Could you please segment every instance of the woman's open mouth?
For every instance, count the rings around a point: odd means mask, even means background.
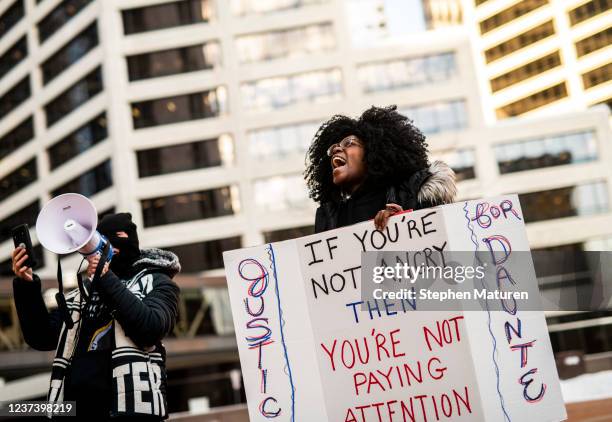
[[[339,155],[333,155],[331,161],[332,169],[334,169],[334,170],[345,165],[346,165],[346,159],[343,157]]]

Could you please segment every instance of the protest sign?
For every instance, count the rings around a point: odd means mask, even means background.
[[[543,311],[521,309],[518,300],[501,300],[501,306],[494,307],[493,300],[486,300],[482,311],[466,311],[460,308],[435,311],[419,310],[419,298],[388,301],[362,295],[362,253],[369,251],[412,251],[405,255],[416,263],[419,257],[435,260],[436,254],[460,252],[503,251],[503,259],[492,258],[493,284],[538,290],[533,266],[517,268],[509,258],[514,251],[529,251],[522,214],[517,195],[464,202],[393,216],[385,230],[377,231],[371,221],[302,238],[226,252],[224,260],[249,410],[250,420],[362,422],[385,421],[556,422],[566,419],[558,378]]]

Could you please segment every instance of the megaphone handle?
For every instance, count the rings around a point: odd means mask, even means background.
[[[101,274],[103,268],[106,263],[107,263],[109,256],[110,243],[106,241],[106,243],[103,249],[102,248],[100,259],[96,268],[96,270],[92,279],[92,285],[95,289],[95,281],[98,280]]]
[[[74,325],[72,318],[68,310],[63,291],[63,280],[60,255],[58,255],[57,274],[58,283],[59,291],[56,295],[56,301],[58,305],[58,308],[66,325],[67,329],[72,329]]]

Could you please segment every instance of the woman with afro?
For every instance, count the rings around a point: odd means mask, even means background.
[[[453,202],[456,194],[455,175],[448,165],[440,161],[429,163],[427,145],[424,136],[407,117],[397,112],[395,105],[386,108],[370,107],[357,120],[337,114],[320,127],[308,152],[305,177],[311,198],[320,204],[316,213],[315,232],[321,232],[373,219],[377,230],[385,227],[390,216],[403,210],[420,209]]]

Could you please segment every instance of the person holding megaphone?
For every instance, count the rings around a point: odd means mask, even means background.
[[[179,287],[171,280],[180,270],[179,258],[173,253],[159,249],[140,249],[136,225],[128,212],[105,216],[97,226],[98,235],[106,247],[85,257],[89,263],[86,280],[79,277],[79,288],[65,294],[65,311],[60,307],[49,312],[45,306],[41,292],[41,281],[25,264],[27,257],[24,247],[13,250],[14,296],[18,315],[25,341],[33,348],[39,350],[56,350],[52,371],[48,402],[76,401],[77,416],[98,420],[135,420],[158,421],[167,418],[165,352],[161,341],[174,327],[178,312]],[[95,228],[85,228],[91,241]],[[38,221],[37,232],[41,231]],[[39,234],[39,240],[46,246]]]

